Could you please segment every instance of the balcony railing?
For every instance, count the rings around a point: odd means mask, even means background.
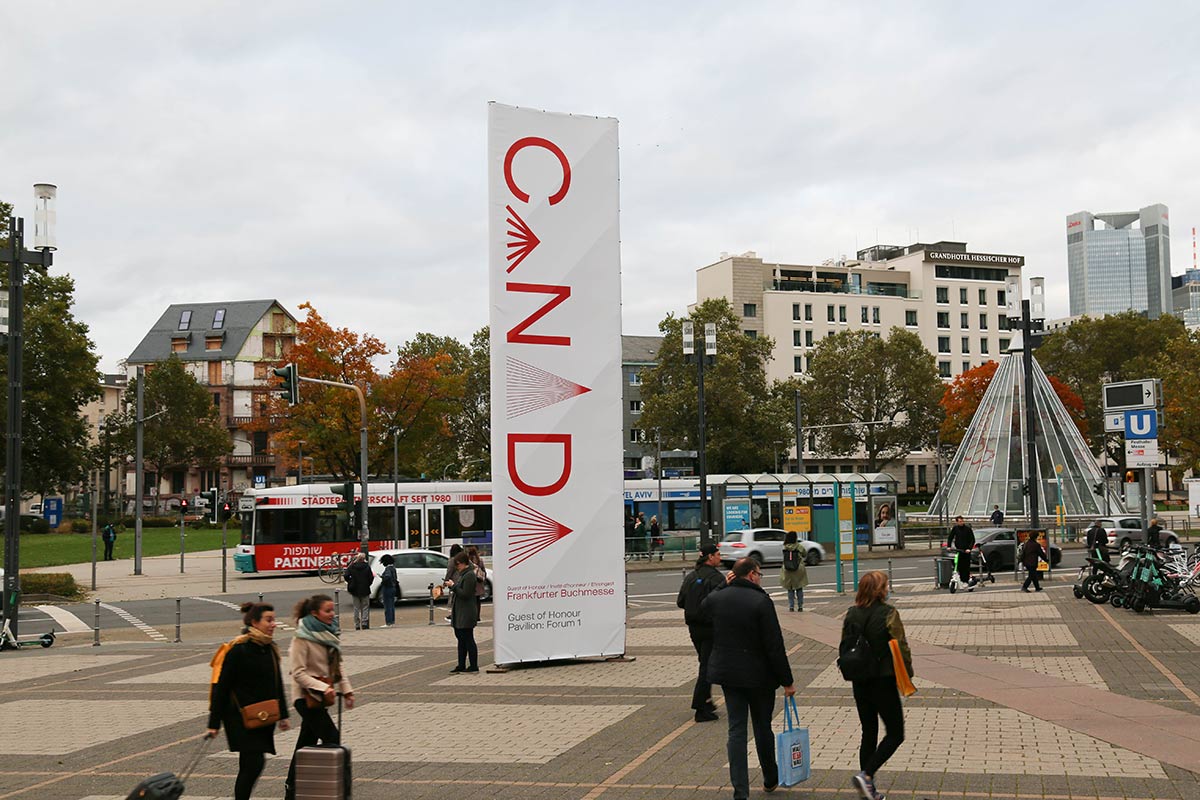
[[[243,466],[272,466],[276,464],[277,460],[276,456],[269,454],[242,455],[230,454],[225,457],[225,465],[230,467]]]
[[[815,293],[847,294],[867,296],[887,296],[921,300],[921,292],[902,286],[890,287],[868,286],[864,288],[855,286],[818,281],[771,280],[764,283],[764,290],[804,292]]]

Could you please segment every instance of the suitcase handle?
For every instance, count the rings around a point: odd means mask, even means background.
[[[185,765],[179,776],[181,782],[185,782],[196,768],[205,754],[208,744],[214,737],[206,733],[201,738],[200,746],[197,749],[192,757]]]

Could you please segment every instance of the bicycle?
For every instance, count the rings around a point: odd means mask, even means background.
[[[344,579],[344,572],[354,554],[353,551],[342,554],[332,554],[318,567],[318,575],[323,582],[331,584],[342,582]]]

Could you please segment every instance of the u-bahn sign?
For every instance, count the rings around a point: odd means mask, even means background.
[[[621,343],[617,121],[612,119],[542,112],[491,103],[489,107],[489,240],[494,551],[493,574],[495,661],[502,664],[576,657],[620,655],[625,649],[621,375]]]

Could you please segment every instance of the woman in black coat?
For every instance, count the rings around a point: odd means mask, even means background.
[[[248,730],[243,723],[241,709],[256,703],[273,700],[278,703],[280,731],[289,730],[287,701],[284,692],[279,653],[273,639],[276,622],[273,606],[261,603],[244,603],[241,608],[246,627],[243,634],[233,641],[224,656],[218,680],[211,688],[209,717],[207,725],[209,737],[214,737],[223,723],[230,751],[239,752],[239,770],[235,783],[234,800],[250,800],[253,787],[264,769],[266,753],[275,754],[274,739],[275,724]]]
[[[1035,536],[1031,534],[1024,543],[1021,560],[1022,564],[1027,569],[1028,575],[1022,587],[1022,592],[1029,592],[1029,586],[1032,584],[1038,592],[1043,591],[1040,582],[1041,575],[1038,568],[1039,562],[1044,560],[1048,561],[1046,553],[1041,544]]]
[[[454,576],[446,581],[454,600],[451,612],[451,624],[457,639],[457,665],[450,673],[478,672],[478,651],[474,636],[474,630],[479,618],[478,606],[475,599],[477,580],[469,554],[464,551],[455,556],[450,565],[455,571]]]

